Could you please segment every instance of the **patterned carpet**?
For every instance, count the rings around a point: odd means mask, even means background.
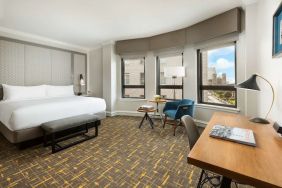
[[[137,117],[118,117],[105,118],[100,126],[98,137],[55,154],[50,154],[50,148],[45,148],[39,145],[23,150],[19,150],[2,136],[0,136],[0,187],[20,187],[18,188],[30,187],[130,187],[195,187],[201,170],[186,163],[187,150],[187,140],[185,132],[182,128],[178,129],[176,136],[173,136],[172,129],[168,125],[165,130],[158,124],[154,130],[150,129],[148,124],[144,124],[142,128],[138,130],[138,125],[141,119]]]

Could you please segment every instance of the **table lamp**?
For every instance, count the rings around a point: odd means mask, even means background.
[[[82,74],[80,74],[79,81],[79,93],[78,91],[77,95],[82,95],[82,86],[85,86],[85,82]]]
[[[255,90],[260,91],[260,89],[256,81],[257,77],[258,77],[262,79],[267,82],[270,86],[272,91],[272,101],[269,109],[265,117],[266,118],[262,118],[258,117],[250,119],[251,123],[252,122],[263,124],[267,124],[271,123],[267,120],[267,118],[273,106],[274,102],[275,95],[274,94],[274,89],[271,83],[265,78],[257,74],[253,74],[249,79],[235,86],[235,87],[240,89]]]
[[[185,77],[185,67],[179,66],[175,66],[177,67],[165,67],[164,70],[164,77],[168,77],[173,79],[174,85],[175,86],[175,84],[176,78],[180,78]],[[176,98],[175,87],[174,89],[174,101]]]

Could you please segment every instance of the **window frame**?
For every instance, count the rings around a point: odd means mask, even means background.
[[[235,81],[234,85],[203,85],[202,82],[203,82],[202,77],[202,62],[201,49],[198,49],[197,52],[197,90],[198,104],[206,104],[216,106],[228,107],[233,108],[237,108],[238,102],[238,97],[237,90],[235,86],[237,82],[237,48],[236,41],[233,42],[224,44],[220,46],[217,46],[213,48],[211,48],[208,50],[222,48],[226,46],[229,46],[234,45],[235,49],[235,64],[234,69],[235,73]],[[230,91],[234,91],[235,93],[235,105],[222,104],[218,103],[204,102],[203,99],[203,91],[205,91],[206,90],[215,90]]]
[[[161,89],[181,89],[182,91],[182,97],[181,99],[185,98],[184,97],[184,78],[182,78],[182,85],[161,85],[160,80],[160,74],[161,76],[160,67],[160,56],[156,56],[156,93],[157,95],[161,95]],[[182,67],[184,63],[183,54],[183,53],[181,53],[182,59]],[[166,57],[175,56],[179,54],[177,54],[174,54],[172,55]],[[168,100],[174,100],[174,99],[165,98]],[[175,100],[179,100],[180,99],[175,99]]]
[[[124,98],[131,99],[129,98],[136,99],[145,99],[146,97],[146,76],[145,69],[146,71],[145,67],[146,67],[145,57],[143,57],[144,63],[144,85],[125,85],[125,60],[136,59],[143,59],[141,58],[131,58],[129,59],[121,58],[121,87],[122,93],[121,97]],[[127,88],[132,89],[144,89],[144,93],[143,97],[127,97],[125,94],[125,89],[129,89]]]

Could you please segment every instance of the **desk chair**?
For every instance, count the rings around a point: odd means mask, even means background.
[[[191,150],[193,148],[200,136],[200,134],[194,121],[192,117],[188,115],[184,115],[181,119],[181,120],[185,127],[188,137],[188,141],[190,149]],[[223,176],[221,176],[210,171],[209,171],[202,169],[200,177],[198,183],[197,188],[202,188],[204,184],[209,183],[211,183],[210,184],[212,188],[217,187],[218,187],[221,185],[222,177]],[[238,182],[233,180],[233,183],[235,183],[235,186],[238,188]],[[188,156],[187,158],[187,163],[188,161]]]
[[[171,101],[167,102],[164,107],[163,112],[165,114],[165,118],[164,122],[163,127],[164,128],[168,120],[167,119],[168,117],[172,119],[173,119],[174,133],[174,137],[175,135],[176,129],[180,124],[181,126],[181,122],[180,120],[182,116],[187,115],[193,117],[194,113],[194,101],[189,99],[181,99],[183,100]]]
[[[185,127],[188,137],[188,141],[190,148],[191,151],[193,147],[199,138],[200,137],[200,133],[199,133],[196,125],[192,117],[188,115],[184,115],[181,119],[181,120]],[[203,187],[204,184],[209,183],[210,183],[211,187],[218,187],[221,185],[221,181],[222,177],[221,176],[205,170],[203,168],[198,182],[197,188],[199,188]],[[188,156],[187,159],[188,161]]]

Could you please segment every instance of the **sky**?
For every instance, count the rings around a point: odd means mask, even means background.
[[[223,73],[226,73],[227,79],[229,83],[235,83],[235,46],[233,45],[231,46],[229,46],[208,51],[208,67],[215,67],[216,69],[217,74],[219,75]]]

